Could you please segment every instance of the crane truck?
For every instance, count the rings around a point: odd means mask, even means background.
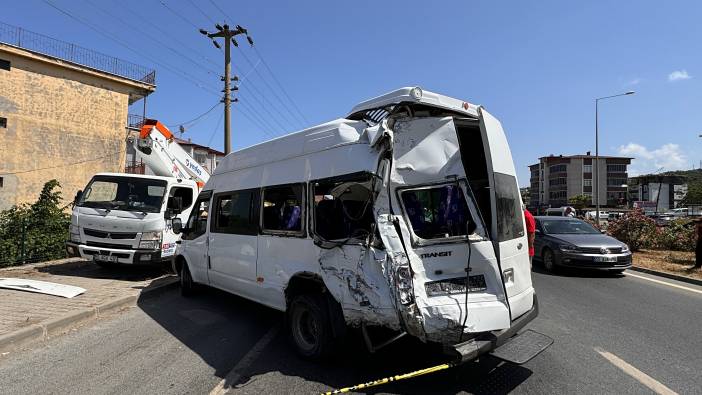
[[[181,237],[172,231],[172,220],[176,218],[185,221],[189,216],[198,193],[210,177],[209,172],[188,154],[176,141],[169,129],[159,121],[147,119],[136,138],[129,137],[128,143],[133,145],[136,153],[156,175],[143,175],[119,173],[99,173],[94,175],[83,191],[78,191],[75,198],[66,250],[69,256],[89,259],[101,266],[120,264],[157,264],[168,261],[175,255],[176,243]]]

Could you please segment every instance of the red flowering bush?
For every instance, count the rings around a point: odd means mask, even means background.
[[[607,229],[607,233],[621,241],[627,244],[632,251],[637,251],[642,248],[656,248],[659,244],[660,235],[654,220],[645,216],[642,210],[638,209],[627,213],[619,219],[609,222]]]
[[[690,221],[685,219],[678,219],[671,221],[666,227],[659,229],[658,248],[679,251],[693,251],[695,246],[696,239],[695,236],[694,227]]]

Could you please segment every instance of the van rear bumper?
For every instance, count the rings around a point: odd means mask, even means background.
[[[484,354],[490,352],[506,343],[530,322],[538,316],[538,302],[536,294],[534,292],[533,301],[533,305],[531,309],[516,319],[512,321],[510,327],[503,330],[484,333],[468,341],[452,345],[446,347],[445,352],[454,358],[456,363],[463,363],[471,361]]]

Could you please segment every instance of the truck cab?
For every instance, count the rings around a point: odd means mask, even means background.
[[[198,186],[195,181],[170,177],[115,173],[99,173],[94,176],[83,191],[79,191],[74,202],[69,233],[69,239],[66,243],[67,254],[72,257],[80,257],[91,260],[102,266],[113,264],[158,264],[164,261],[169,261],[176,251],[176,241],[181,238],[172,231],[172,220],[176,218],[187,219],[189,215],[198,192]]]

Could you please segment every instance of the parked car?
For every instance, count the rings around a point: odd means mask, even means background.
[[[535,256],[541,260],[548,271],[552,272],[561,267],[567,267],[606,270],[619,273],[632,266],[632,254],[626,244],[610,236],[606,235],[588,223],[579,219],[563,217],[536,216]]]

